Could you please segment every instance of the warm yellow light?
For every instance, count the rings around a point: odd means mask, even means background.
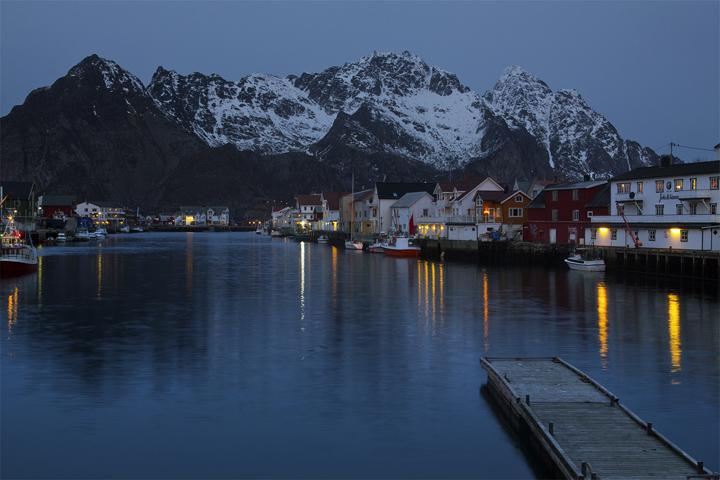
[[[483,211],[483,214],[488,215],[489,215],[489,209],[488,211],[487,209]]]
[[[191,224],[193,222],[194,218],[193,216],[186,216],[185,219],[185,223],[187,224]]]
[[[599,229],[600,233],[605,234],[607,233],[609,229],[606,227],[600,227]]]
[[[678,228],[671,228],[670,231],[673,235],[679,235],[680,233],[680,229]]]

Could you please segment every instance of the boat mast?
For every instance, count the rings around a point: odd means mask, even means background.
[[[350,231],[350,239],[352,242],[354,237],[353,232],[354,210],[354,171],[352,171],[351,174],[351,208]]]

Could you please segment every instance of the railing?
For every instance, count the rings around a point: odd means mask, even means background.
[[[626,215],[627,220],[635,227],[640,226],[645,223],[672,223],[685,224],[700,223],[704,224],[709,223],[720,223],[720,215],[702,214],[685,214],[681,215],[673,214],[668,215]],[[606,223],[616,223],[620,224],[625,223],[620,215],[612,216],[608,216],[594,215],[591,222],[593,226],[597,224]]]

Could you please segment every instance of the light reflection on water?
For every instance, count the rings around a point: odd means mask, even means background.
[[[7,300],[2,339],[1,476],[50,477],[340,476],[348,472],[357,477],[527,477],[533,474],[522,451],[478,391],[485,375],[478,367],[478,357],[491,353],[495,356],[561,356],[602,382],[626,404],[693,455],[717,470],[718,428],[720,337],[717,295],[622,282],[610,276],[534,268],[506,268],[402,259],[345,251],[333,247],[243,234],[191,234],[113,235],[100,247],[91,244],[43,249],[39,274],[2,282],[0,292]]]

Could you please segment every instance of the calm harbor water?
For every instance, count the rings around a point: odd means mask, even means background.
[[[496,267],[399,259],[241,233],[147,234],[116,235],[103,242],[43,248],[38,275],[2,281],[0,471],[2,478],[398,477],[527,478],[537,474],[537,467],[479,389],[486,379],[477,361],[482,356],[561,356],[598,379],[639,415],[712,469],[720,469],[720,306],[716,292],[622,282],[610,276],[538,268]]]

